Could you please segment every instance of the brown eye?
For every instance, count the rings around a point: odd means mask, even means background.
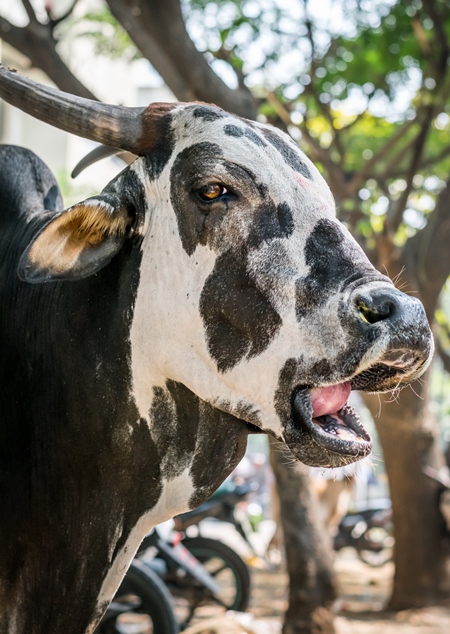
[[[228,190],[221,184],[217,183],[213,183],[205,186],[201,188],[198,192],[199,197],[206,202],[215,200],[228,193]]]

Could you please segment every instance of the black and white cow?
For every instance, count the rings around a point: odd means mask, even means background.
[[[114,593],[142,537],[154,525],[205,501],[242,458],[248,432],[257,428],[285,442],[294,455],[308,465],[335,466],[351,462],[369,453],[371,440],[347,402],[351,389],[386,391],[413,380],[427,367],[432,353],[432,340],[421,303],[395,289],[390,280],[376,271],[345,227],[336,220],[332,195],[316,168],[288,137],[272,127],[246,121],[206,104],[154,104],[145,109],[119,108],[82,100],[36,84],[1,68],[0,95],[22,109],[63,129],[136,153],[140,157],[106,186],[102,193],[63,211],[58,185],[46,166],[30,151],[7,145],[0,150],[0,334],[1,338],[0,457],[1,518],[0,523],[0,634],[79,634],[92,631]]]

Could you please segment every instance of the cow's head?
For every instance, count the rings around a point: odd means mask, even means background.
[[[376,271],[345,227],[336,218],[333,197],[317,169],[288,136],[271,127],[237,118],[215,107],[202,104],[154,104],[145,109],[116,108],[80,100],[34,84],[25,104],[19,94],[31,83],[3,70],[2,74],[17,95],[12,102],[36,115],[62,128],[115,147],[132,151],[140,157],[104,188],[102,194],[78,204],[52,219],[30,244],[21,261],[20,277],[31,282],[78,279],[95,273],[112,259],[129,239],[142,251],[140,282],[131,334],[134,397],[143,417],[148,415],[155,388],[170,380],[180,382],[205,401],[285,441],[295,456],[310,465],[340,466],[368,454],[372,444],[355,411],[347,403],[351,389],[386,392],[418,377],[429,363],[434,346],[421,302],[396,290],[390,280]]]

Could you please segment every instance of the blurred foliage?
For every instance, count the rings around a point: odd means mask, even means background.
[[[376,235],[389,234],[392,248],[397,248],[424,226],[450,171],[450,82],[445,47],[450,41],[450,5],[447,0],[330,0],[318,4],[310,0],[182,0],[182,6],[188,30],[198,49],[207,55],[213,68],[232,86],[245,79],[257,98],[262,119],[279,125],[282,110],[282,123],[324,173],[336,197],[341,218],[359,238],[366,250],[374,254],[379,245]],[[83,36],[93,40],[97,54],[133,59],[139,56],[137,49],[106,8],[85,15]],[[425,137],[417,164],[412,171],[412,160],[421,135]]]
[[[96,188],[78,184],[74,181],[66,170],[60,170],[56,175],[63,199],[65,207],[69,207],[80,201],[92,196],[93,196],[99,192]]]
[[[214,70],[233,88],[245,80],[257,100],[261,119],[285,128],[325,174],[338,204],[338,212],[378,266],[388,266],[390,255],[425,225],[450,172],[450,72],[450,5],[448,0],[326,0],[320,3],[309,0],[182,0],[182,8],[190,35],[198,49],[206,54]],[[107,8],[86,15],[84,36],[94,39],[96,53],[133,59],[140,54]],[[384,241],[385,257],[381,256],[380,239]]]
[[[134,44],[125,30],[112,15],[107,5],[94,11],[87,12],[81,19],[73,20],[66,27],[66,34],[68,26],[70,29],[77,28],[78,36],[90,40],[93,44],[95,54],[107,56],[112,59],[124,59],[130,62],[143,56]]]
[[[433,11],[442,18],[437,26],[420,0],[391,2],[373,1],[321,3],[322,12],[314,2],[285,3],[272,0],[260,2],[252,0],[191,0],[183,4],[188,25],[198,47],[223,60],[224,50],[230,53],[229,63],[235,68],[237,61],[261,101],[260,112],[269,122],[277,118],[277,107],[263,98],[267,89],[272,91],[291,119],[290,132],[326,174],[340,206],[341,217],[356,231],[369,251],[377,246],[374,236],[383,232],[387,215],[395,213],[396,204],[406,187],[410,190],[402,217],[391,226],[393,245],[400,246],[419,229],[424,226],[450,171],[450,149],[448,145],[450,80],[442,66],[442,39],[450,40],[450,5],[444,0],[432,1]],[[411,164],[413,150],[424,125],[429,126],[419,164],[409,184],[405,179]],[[343,181],[341,191],[337,192],[329,175],[335,166],[339,169]],[[261,54],[254,56],[255,46],[259,47]],[[434,110],[427,122],[430,104]],[[322,159],[325,149],[327,154],[327,163]],[[389,145],[396,133],[399,139]]]

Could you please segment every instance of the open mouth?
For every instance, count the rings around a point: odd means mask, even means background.
[[[307,436],[309,441],[316,445],[307,464],[322,466],[336,466],[349,463],[366,456],[370,453],[372,446],[371,439],[354,408],[347,403],[352,388],[352,384],[348,381],[337,385],[318,388],[295,388],[292,398],[292,408],[291,419],[293,424],[302,435]],[[305,462],[304,456],[301,460]]]
[[[291,409],[289,421],[285,428],[285,440],[291,451],[300,461],[311,466],[337,467],[352,463],[370,454],[372,447],[372,441],[354,408],[347,403],[352,390],[359,390],[371,392],[384,392],[409,382],[421,373],[421,365],[409,359],[405,363],[405,356],[397,354],[393,361],[390,357],[380,361],[349,380],[334,385],[322,387],[300,386],[295,387],[291,396]]]

